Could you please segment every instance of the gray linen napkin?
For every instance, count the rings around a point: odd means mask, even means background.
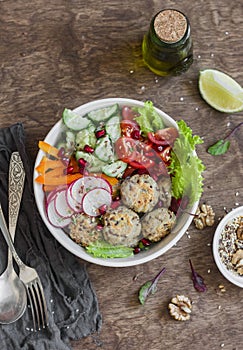
[[[16,322],[9,325],[0,325],[0,339],[1,349],[14,350],[66,350],[71,349],[70,340],[79,339],[99,331],[102,323],[96,296],[89,279],[85,266],[73,255],[66,250],[55,240],[42,221],[36,208],[32,185],[32,172],[25,149],[25,138],[23,125],[18,123],[8,128],[0,129],[0,198],[6,220],[8,216],[8,173],[10,156],[13,151],[18,151],[24,164],[26,175],[25,185],[15,238],[15,246],[21,258],[27,265],[36,268],[42,281],[47,302],[49,318],[49,325],[47,329],[36,332],[31,331],[32,323],[30,310],[28,307],[22,318]],[[0,232],[0,273],[5,269],[7,262],[6,255],[7,247],[3,237]]]

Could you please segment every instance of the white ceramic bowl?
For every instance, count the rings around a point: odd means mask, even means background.
[[[226,215],[220,222],[215,232],[213,242],[213,253],[216,264],[218,268],[224,277],[232,283],[242,288],[243,288],[243,276],[241,276],[227,269],[226,265],[223,263],[220,257],[219,252],[219,244],[221,236],[222,233],[226,224],[229,223],[235,218],[239,216],[243,216],[243,206],[242,206],[235,209],[233,210]]]
[[[59,243],[76,256],[89,262],[104,266],[117,267],[125,267],[132,266],[144,263],[156,258],[163,254],[176,244],[186,231],[191,223],[194,216],[185,213],[181,216],[172,232],[161,241],[146,251],[143,251],[131,257],[125,258],[106,259],[102,258],[96,258],[86,252],[86,250],[77,244],[67,236],[62,229],[56,228],[49,223],[45,210],[44,203],[44,194],[42,190],[42,186],[34,181],[34,193],[38,209],[45,224],[51,233]],[[117,103],[121,106],[125,105],[128,106],[143,106],[144,103],[136,100],[121,98],[109,98],[105,99],[97,100],[85,104],[74,109],[76,113],[84,115],[92,110],[102,108]],[[57,140],[60,134],[62,123],[61,119],[50,131],[46,136],[45,141],[53,145]],[[172,126],[177,128],[176,122],[169,116],[162,111],[156,108],[156,110],[161,116],[166,126]],[[45,153],[40,150],[37,155],[35,165],[35,169]],[[195,213],[198,205],[197,201],[190,209],[190,213]],[[34,170],[34,180],[38,174]]]

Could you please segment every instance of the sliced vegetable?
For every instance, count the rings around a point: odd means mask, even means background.
[[[126,137],[122,137],[117,140],[115,147],[118,158],[124,162],[129,163],[132,167],[137,168],[149,168],[153,166],[154,166],[155,162],[154,163],[153,157],[157,157],[156,156],[156,152],[151,148],[151,146],[139,141],[140,140],[135,140],[131,138]],[[147,158],[146,153],[149,153],[149,156]],[[152,158],[151,155],[153,156]]]
[[[40,175],[34,180],[38,183],[45,185],[52,186],[56,186],[68,184],[72,183],[75,180],[82,177],[83,175],[79,173],[69,174],[61,176],[51,177],[48,171],[48,175]]]
[[[120,118],[119,116],[115,116],[113,117],[112,117],[107,121],[105,126],[106,132],[109,136],[111,140],[113,143],[117,141],[117,140],[121,135]]]
[[[76,160],[83,159],[87,162],[85,167],[88,171],[93,172],[99,172],[103,169],[102,168],[106,163],[99,159],[93,154],[82,151],[77,151],[76,154]]]
[[[112,143],[108,135],[105,135],[105,136],[99,139],[98,139],[95,150],[94,154],[102,161],[105,162],[111,162],[115,160],[115,155],[113,149]]]
[[[64,124],[70,129],[75,131],[87,128],[90,123],[90,120],[84,116],[76,114],[76,113],[69,109],[65,108],[63,112],[63,116],[62,116]]]
[[[52,170],[57,168],[61,168],[62,166],[63,170],[65,167],[61,160],[59,159],[54,159],[54,160],[49,158],[45,156],[44,155],[41,161],[37,167],[36,166],[36,171],[41,174],[43,174],[49,170],[52,169]]]
[[[153,143],[157,145],[166,146],[171,145],[169,146],[173,146],[174,142],[179,135],[179,134],[176,128],[172,127],[168,127],[170,128],[166,128],[158,130],[155,132],[154,133],[150,132],[147,135],[149,140]]]
[[[89,119],[96,123],[98,122],[105,121],[112,117],[112,116],[120,114],[119,113],[119,105],[117,104],[115,104],[110,106],[89,112],[87,116],[88,116]]]
[[[105,206],[109,207],[111,205],[112,201],[112,197],[110,192],[105,189],[101,188],[97,188],[91,190],[86,193],[83,197],[82,205],[84,213],[91,216],[99,216],[100,214],[99,208],[100,208],[105,205]]]
[[[39,141],[38,145],[39,149],[40,149],[47,154],[56,158],[60,157],[58,155],[59,149],[55,147],[44,141]]]
[[[60,216],[57,212],[55,208],[55,202],[53,198],[47,205],[47,215],[49,220],[52,225],[56,227],[63,228],[69,225],[72,219],[69,216],[68,218]]]
[[[90,124],[88,128],[84,129],[81,130],[77,133],[75,142],[77,151],[78,150],[83,150],[85,146],[85,145],[89,145],[90,147],[95,148],[96,142],[95,128],[93,124]]]
[[[108,164],[102,167],[102,171],[107,175],[110,177],[121,177],[125,170],[128,164],[120,160],[119,160],[109,164]]]
[[[54,200],[55,207],[57,214],[61,216],[62,217],[70,217],[73,215],[73,211],[69,205],[68,204],[66,197],[66,189],[63,190],[58,192],[57,193]]]

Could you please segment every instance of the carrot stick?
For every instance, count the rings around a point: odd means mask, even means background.
[[[35,180],[36,182],[44,185],[57,186],[67,184],[69,184],[75,180],[82,177],[83,175],[79,173],[69,174],[61,176],[50,176],[48,171],[48,173],[44,175],[39,175]]]
[[[42,174],[43,174],[50,169],[63,168],[64,170],[65,166],[61,160],[57,159],[53,160],[54,159],[50,159],[45,156],[44,156],[39,164],[36,168],[36,171]]]
[[[38,145],[41,150],[46,153],[56,158],[58,158],[58,154],[59,150],[55,147],[44,141],[39,141]]]

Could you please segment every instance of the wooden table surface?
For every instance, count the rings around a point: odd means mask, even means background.
[[[204,144],[198,146],[197,150],[206,167],[204,174],[204,193],[200,202],[212,205],[216,215],[215,225],[200,232],[192,225],[177,245],[155,260],[136,267],[124,268],[110,268],[87,264],[90,277],[97,294],[103,319],[101,333],[72,343],[74,350],[88,350],[101,349],[108,350],[215,349],[239,350],[243,348],[242,314],[243,310],[243,290],[227,281],[221,274],[215,264],[212,253],[212,240],[218,220],[229,210],[243,204],[243,190],[242,186],[243,168],[242,162],[243,130],[237,132],[231,140],[230,150],[224,156],[212,157],[206,151],[207,147],[226,134],[243,119],[243,113],[223,114],[213,109],[201,99],[198,89],[198,77],[200,69],[215,68],[229,74],[243,86],[243,0],[200,0],[196,1],[184,0],[179,1],[135,0],[131,1],[103,0],[34,0],[30,2],[18,0],[0,0],[0,119],[1,127],[20,122],[24,123],[27,139],[27,148],[33,162],[38,151],[37,144],[60,118],[64,107],[72,108],[92,100],[109,97],[126,97],[144,101],[148,99],[175,119],[184,119],[192,129],[204,139]],[[157,77],[143,65],[141,53],[141,42],[153,15],[163,8],[175,8],[182,11],[189,17],[194,45],[194,63],[186,73],[177,77]],[[176,294],[188,295],[194,303],[191,318],[188,322],[179,322],[172,319],[167,310],[168,301]],[[156,275],[163,266],[167,271],[158,284],[157,293],[143,306],[139,304],[137,294],[141,285]],[[193,287],[188,259],[193,261],[195,268],[204,278],[208,288],[206,293],[199,293]],[[225,292],[220,291],[219,285],[224,285]]]

